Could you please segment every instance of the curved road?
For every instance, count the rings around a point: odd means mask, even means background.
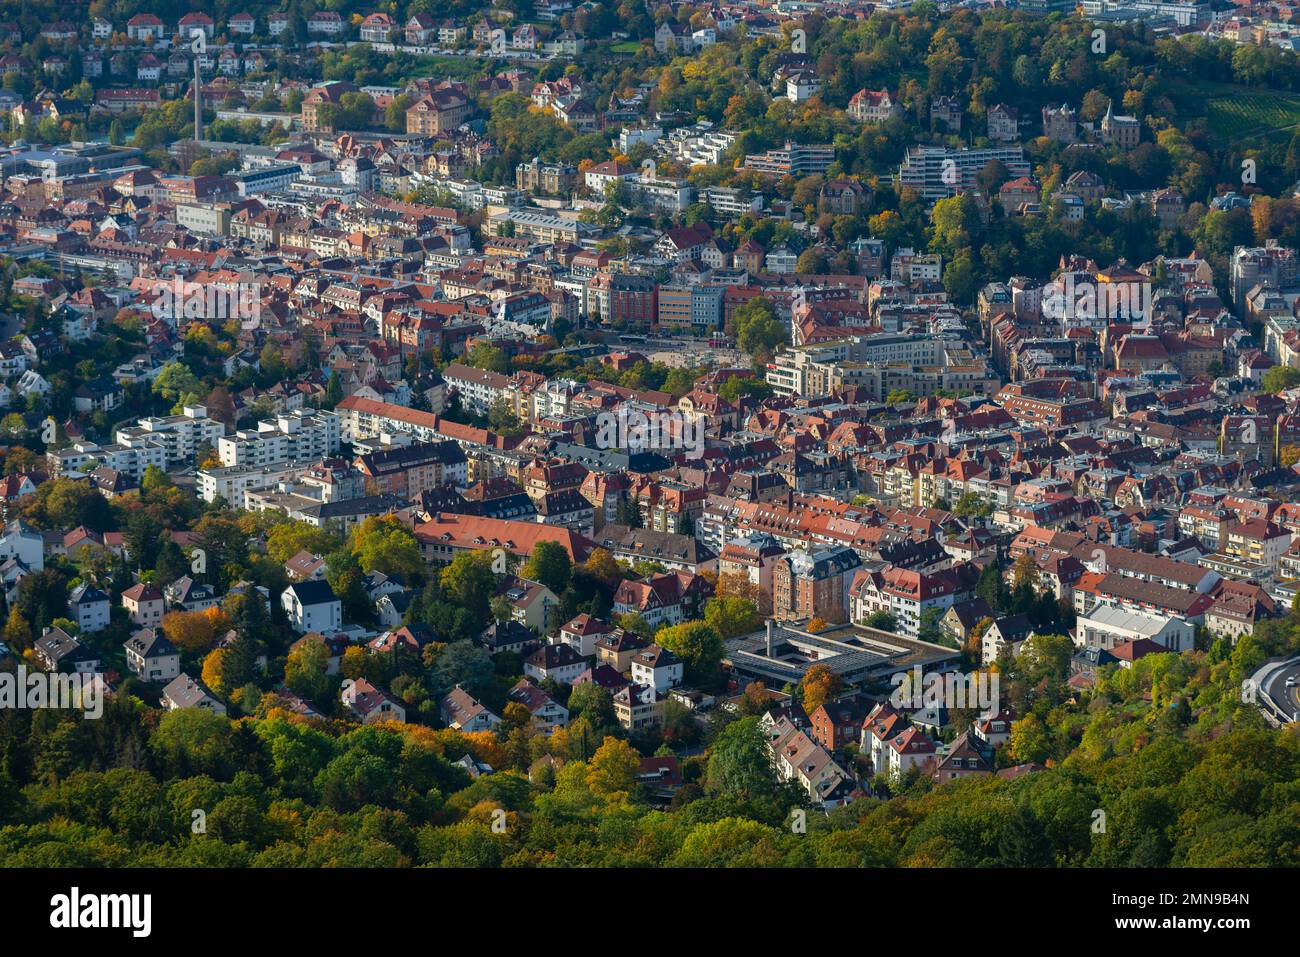
[[[1271,699],[1285,711],[1290,713],[1292,720],[1300,720],[1300,657],[1290,660],[1266,681],[1262,689]],[[1289,677],[1295,678],[1296,685],[1290,688],[1286,687],[1286,682]]]

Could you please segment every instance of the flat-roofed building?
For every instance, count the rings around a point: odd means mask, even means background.
[[[200,447],[205,444],[215,447],[226,431],[222,422],[209,418],[205,406],[184,406],[182,414],[160,417],[152,416],[138,420],[135,426],[118,428],[115,437],[118,444],[133,448],[156,442],[161,444],[164,450],[167,466],[190,464]]]
[[[261,421],[255,429],[242,430],[218,440],[218,453],[222,464],[228,466],[264,467],[281,462],[311,461],[336,453],[340,446],[340,418],[334,412],[298,409]]]
[[[1141,639],[1154,641],[1171,651],[1180,652],[1192,650],[1195,630],[1190,623],[1176,616],[1155,614],[1099,604],[1088,614],[1077,619],[1075,643],[1079,648],[1108,650],[1120,643]]]

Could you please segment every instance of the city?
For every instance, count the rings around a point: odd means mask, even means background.
[[[1249,0],[1082,0],[611,2],[145,4],[141,2],[0,4],[0,862],[7,868],[1244,868],[1300,865],[1300,690],[1300,6]],[[105,927],[107,904],[64,883],[55,927]],[[1108,914],[1174,902],[1168,887],[1108,885],[1095,901]],[[1249,905],[1224,886],[1196,885],[1190,903],[1216,906]],[[161,916],[144,901],[130,913],[138,937]]]

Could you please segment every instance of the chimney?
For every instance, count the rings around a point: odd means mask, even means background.
[[[771,619],[766,620],[766,653],[769,658],[773,658],[773,651],[775,632],[775,622]]]

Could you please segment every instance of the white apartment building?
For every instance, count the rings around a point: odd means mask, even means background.
[[[118,444],[132,448],[142,448],[154,442],[160,443],[165,451],[166,466],[191,464],[200,446],[206,443],[216,447],[225,432],[224,423],[208,418],[206,407],[200,406],[185,406],[181,414],[162,417],[150,417],[138,420],[137,425],[118,429],[114,437]]]
[[[895,616],[897,633],[914,636],[918,634],[923,616],[932,609],[941,615],[962,597],[958,590],[957,579],[945,572],[930,573],[891,566],[882,571],[857,573],[849,589],[850,620],[862,624],[875,612],[883,611]]]
[[[981,149],[950,149],[940,146],[916,146],[910,147],[896,177],[898,185],[910,187],[928,201],[932,201],[975,189],[978,175],[989,161],[997,160],[1005,166],[1013,178],[1030,175],[1031,169],[1019,145]]]
[[[700,165],[720,165],[737,142],[737,133],[713,130],[708,122],[672,130],[665,139],[658,140],[655,145],[657,151],[678,161],[687,166]]]
[[[624,127],[620,132],[618,141],[620,153],[627,154],[638,144],[643,143],[652,146],[664,136],[663,128],[652,126],[645,126],[641,127]]]
[[[579,391],[579,386],[575,381],[558,377],[550,379],[535,390],[532,395],[531,415],[535,421],[552,416],[563,416],[568,414],[574,394]]]
[[[714,186],[703,189],[699,198],[720,214],[729,215],[742,215],[746,213],[757,213],[762,209],[763,199],[761,194],[749,195],[738,189]]]
[[[632,200],[654,210],[672,213],[682,213],[691,203],[695,191],[686,181],[648,177],[643,175],[627,181],[626,188]]]
[[[942,257],[937,254],[919,254],[912,257],[909,264],[909,273],[908,280],[913,283],[925,281],[937,282],[941,279],[942,269]]]
[[[300,462],[320,459],[339,451],[341,430],[339,416],[332,412],[299,409],[260,421],[255,429],[241,430],[230,436],[221,437],[217,447],[222,465],[229,467],[262,468],[282,462]]]
[[[503,375],[463,365],[459,363],[452,363],[444,369],[442,375],[449,389],[454,389],[458,393],[465,408],[479,414],[486,414],[496,400],[503,395],[511,387],[511,380]]]
[[[52,476],[59,477],[75,472],[86,473],[102,466],[127,474],[139,482],[148,466],[153,465],[161,469],[167,469],[167,446],[159,439],[145,438],[132,447],[118,443],[102,446],[90,441],[80,441],[65,449],[47,452],[46,457]]]
[[[405,407],[352,395],[346,398],[335,407],[341,418],[342,434],[345,441],[355,443],[379,437],[386,433],[399,433],[412,436],[414,440],[427,442],[438,441],[445,437],[437,430],[437,416]]]
[[[1193,647],[1194,629],[1190,623],[1178,617],[1135,611],[1100,604],[1087,615],[1077,619],[1075,645],[1081,648],[1109,650],[1117,644],[1142,638],[1151,640],[1174,652],[1190,651]]]
[[[251,491],[255,492],[276,487],[282,483],[295,481],[305,471],[305,464],[277,464],[263,467],[225,466],[199,470],[197,478],[197,492],[204,501],[211,503],[221,498],[234,508],[245,508],[245,493]]]
[[[947,365],[947,347],[943,339],[930,335],[908,335],[888,333],[796,347],[780,352],[766,370],[766,378],[779,395],[807,394],[823,390],[823,384],[813,373],[840,365],[850,364],[856,367],[879,366],[918,366],[941,367]]]
[[[462,180],[450,178],[429,177],[429,181],[448,193],[456,202],[470,210],[480,210],[487,203],[482,183],[471,180]]]

